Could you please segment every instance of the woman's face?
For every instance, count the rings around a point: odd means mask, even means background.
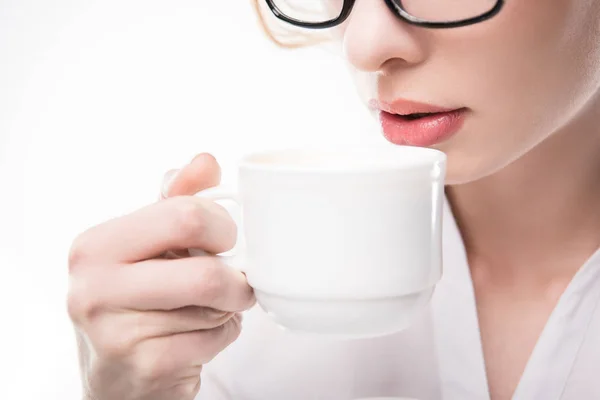
[[[383,0],[358,0],[350,17],[336,32],[343,46],[345,57],[353,68],[361,95],[366,102],[379,101],[382,108],[399,113],[411,113],[421,111],[437,111],[437,107],[450,110],[463,110],[438,119],[430,116],[419,121],[407,122],[405,118],[383,113],[382,125],[387,138],[397,143],[430,146],[446,152],[449,160],[448,183],[458,183],[472,181],[497,171],[518,158],[574,120],[581,111],[600,96],[600,0],[509,0],[500,14],[488,21],[462,28],[434,30],[412,26],[400,21],[389,9]],[[430,110],[403,100],[437,106]]]

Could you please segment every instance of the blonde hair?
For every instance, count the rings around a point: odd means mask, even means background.
[[[330,39],[328,35],[317,32],[309,32],[300,28],[296,28],[290,25],[286,24],[274,17],[270,10],[266,10],[261,4],[265,4],[263,0],[250,0],[257,16],[259,25],[268,38],[274,43],[280,47],[289,49],[302,47],[322,43]]]

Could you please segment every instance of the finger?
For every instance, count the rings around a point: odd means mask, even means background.
[[[107,222],[90,229],[76,239],[71,250],[70,265],[93,263],[100,265],[110,262],[130,263],[160,256],[170,250],[184,250],[190,248],[198,248],[214,254],[222,253],[233,248],[237,239],[237,227],[230,215],[223,207],[209,200],[190,196],[169,199],[159,202],[130,214]]]
[[[221,173],[220,167],[215,158],[211,154],[201,153],[194,158],[191,163],[184,167],[182,170],[176,169],[169,170],[164,176],[160,194],[160,201],[170,197],[185,194],[192,195],[202,190],[218,185],[220,181]],[[177,258],[190,256],[187,249],[171,250],[164,255],[167,258]]]
[[[185,250],[170,250],[162,254],[161,257],[165,259],[178,259],[191,256],[190,255],[190,251],[187,249],[183,249]]]
[[[136,310],[174,310],[189,306],[207,307],[228,312],[239,312],[251,308],[255,302],[253,291],[248,284],[244,274],[223,264],[219,257],[187,257],[176,260],[150,260],[131,265],[125,266],[111,274],[112,285],[105,285],[99,302],[113,308]]]
[[[162,179],[159,200],[163,200],[168,197],[167,196],[168,190],[172,182],[180,170],[178,169],[171,169],[164,174]]]
[[[137,313],[138,317],[133,319],[131,323],[135,325],[128,327],[139,332],[145,337],[151,337],[166,336],[186,332],[201,330],[213,329],[222,325],[232,318],[235,314],[230,312],[220,311],[212,308],[204,307],[189,306],[184,308],[168,311],[148,311]]]
[[[214,156],[206,153],[201,153],[194,158],[190,163],[177,172],[170,171],[165,177],[168,181],[163,190],[163,197],[167,198],[175,196],[189,195],[193,195],[202,190],[216,186],[219,184],[221,177],[221,169]]]
[[[191,365],[204,365],[214,359],[217,355],[238,338],[241,332],[241,320],[237,314],[225,323],[225,324],[213,329],[204,331],[200,331],[198,336],[194,336],[193,333],[181,334],[188,335],[190,348],[196,345],[196,352],[192,351],[188,356]]]
[[[219,327],[209,330],[180,333],[175,335],[150,339],[140,343],[137,355],[136,364],[142,366],[148,370],[150,376],[169,376],[172,372],[181,370],[183,366],[200,366],[209,362],[230,344],[237,339],[241,331],[241,324],[238,318],[234,317]]]
[[[192,359],[193,365],[203,365],[209,362],[238,338],[242,329],[242,319],[241,314],[236,314],[224,324],[214,329],[205,331],[203,343],[205,346],[205,350]]]

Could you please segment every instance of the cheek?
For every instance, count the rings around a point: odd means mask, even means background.
[[[469,71],[476,88],[482,89],[475,92],[482,104],[491,101],[496,104],[501,97],[507,106],[517,105],[521,102],[552,102],[560,97],[573,99],[577,94],[593,87],[593,75],[594,63],[590,54],[596,52],[598,36],[591,28],[590,18],[586,16],[585,10],[573,5],[574,1],[556,0],[526,0],[509,2],[505,13],[486,28],[482,24],[482,33],[470,41],[466,39],[459,50],[463,52],[463,71]]]
[[[449,157],[465,174],[480,177],[498,170],[522,155],[549,136],[569,123],[600,89],[600,3],[593,0],[522,0],[508,3],[506,11],[496,19],[471,30],[461,43],[457,42],[459,31],[444,39],[447,49],[453,48],[455,53],[443,51],[446,59],[452,59],[449,79],[463,83],[462,88],[456,87],[457,92],[474,111],[473,123],[461,137],[448,148]],[[454,49],[451,43],[460,43]]]

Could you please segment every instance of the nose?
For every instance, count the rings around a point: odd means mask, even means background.
[[[368,72],[385,72],[394,65],[407,67],[421,63],[426,59],[426,51],[423,34],[423,28],[412,26],[402,21],[393,14],[383,0],[357,0],[350,18],[345,24],[343,43],[344,51],[347,59],[358,70]]]

